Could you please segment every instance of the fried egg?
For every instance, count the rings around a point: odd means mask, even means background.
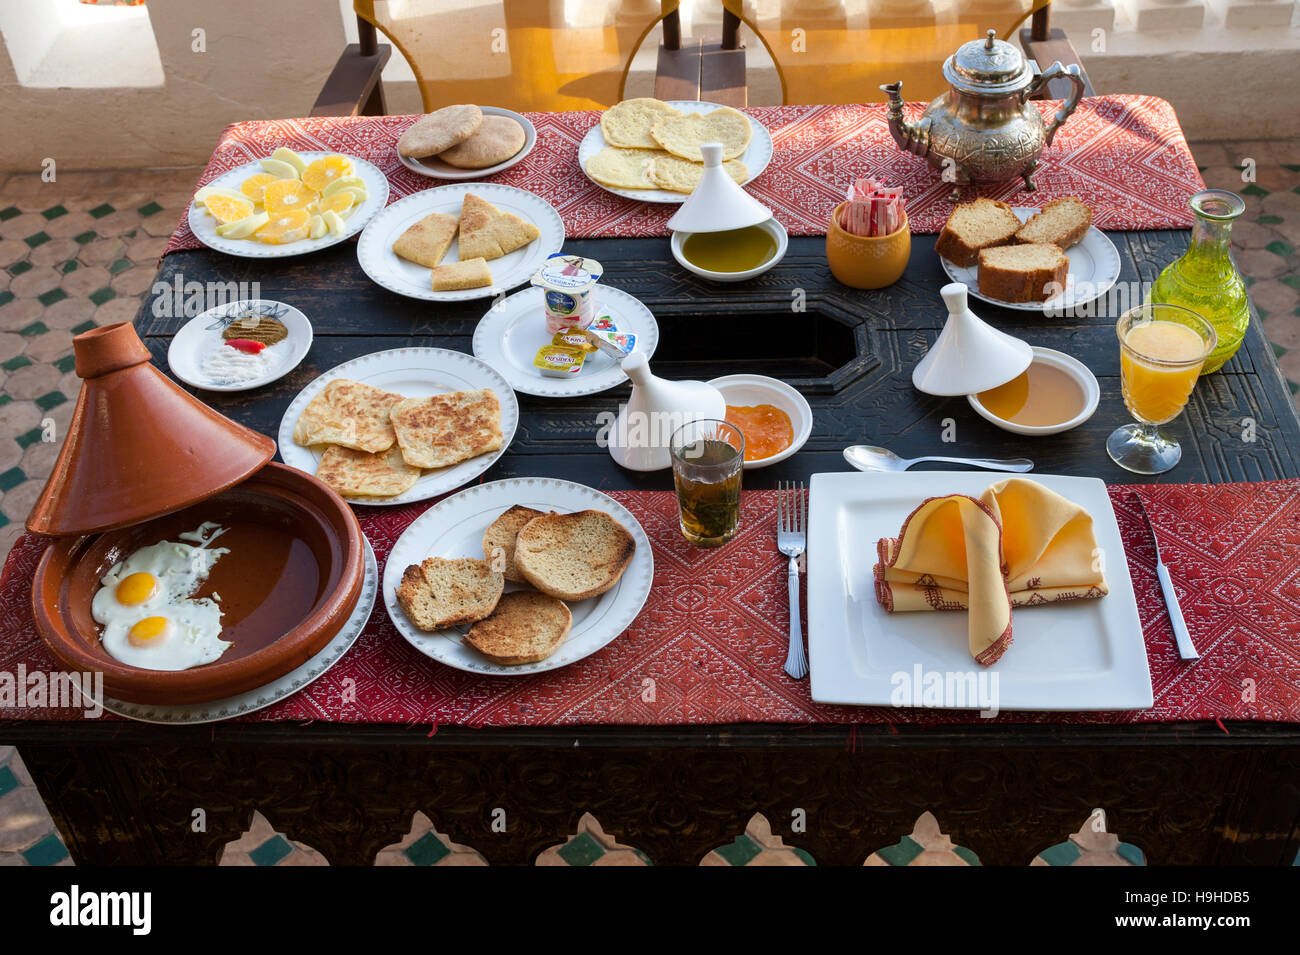
[[[192,597],[209,575],[217,560],[230,551],[209,546],[225,529],[209,521],[193,531],[178,535],[183,541],[165,541],[137,550],[107,572],[92,600],[92,618],[103,627],[101,641],[106,652],[122,663],[147,669],[178,671],[214,662],[233,644],[220,639],[222,610],[213,599]]]

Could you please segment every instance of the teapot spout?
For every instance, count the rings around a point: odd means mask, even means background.
[[[883,84],[879,88],[888,95],[887,121],[890,133],[900,148],[923,157],[929,152],[929,119],[924,119],[915,124],[909,123],[904,118],[901,90],[902,82]]]

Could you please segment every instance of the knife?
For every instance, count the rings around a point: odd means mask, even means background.
[[[1197,660],[1200,655],[1193,643],[1186,625],[1169,571],[1160,554],[1158,539],[1152,522],[1140,496],[1135,496],[1152,537],[1156,552],[1156,571],[1181,658],[1185,660]]]

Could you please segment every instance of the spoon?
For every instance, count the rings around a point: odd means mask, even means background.
[[[1033,462],[1025,458],[1003,459],[948,457],[940,456],[928,456],[909,459],[904,459],[888,449],[873,446],[857,445],[844,449],[844,457],[849,464],[861,471],[905,471],[915,464],[929,461],[961,464],[996,471],[1027,472],[1033,469]]]

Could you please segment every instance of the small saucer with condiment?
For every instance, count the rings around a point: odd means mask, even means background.
[[[967,397],[969,404],[981,416],[1003,430],[1024,435],[1051,435],[1075,428],[1089,419],[1098,407],[1100,393],[1099,384],[1091,371],[1081,362],[1067,354],[1043,347],[1034,347],[1032,361],[1027,369],[1009,382]]]
[[[726,404],[726,420],[739,428],[745,434],[746,444],[744,469],[754,469],[768,466],[791,457],[805,444],[811,434],[813,419],[811,407],[803,395],[784,381],[760,375],[737,374],[714,379],[708,382],[722,394]]]
[[[313,339],[312,324],[301,311],[282,302],[261,299],[230,302],[205,311],[184,325],[174,336],[168,349],[168,364],[174,375],[187,384],[209,391],[232,392],[250,390],[279,379],[297,366],[307,354]]]
[[[743,281],[765,273],[782,260],[788,248],[788,234],[778,220],[771,218],[758,224],[736,229],[714,232],[674,232],[671,241],[671,250],[677,261],[686,269],[705,278],[721,282]]]

